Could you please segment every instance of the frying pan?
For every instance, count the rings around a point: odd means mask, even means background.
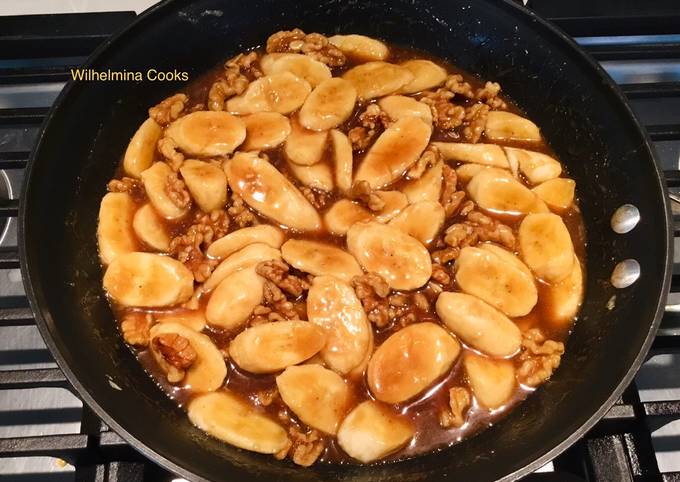
[[[192,79],[225,58],[261,43],[271,32],[299,27],[306,31],[359,33],[426,50],[486,79],[496,80],[539,127],[576,182],[587,233],[587,282],[584,306],[556,375],[499,423],[456,446],[401,462],[368,466],[319,464],[307,470],[219,442],[191,426],[184,412],[162,393],[123,342],[102,291],[95,235],[99,202],[132,134],[147,115],[147,108],[181,88],[180,84],[157,82],[69,82],[47,117],[28,167],[21,207],[20,250],[23,280],[42,335],[63,371],[82,397],[105,422],[144,455],[184,477],[195,480],[387,481],[426,480],[512,480],[537,469],[582,436],[608,409],[632,379],[648,351],[658,325],[669,286],[672,263],[670,217],[662,175],[655,163],[649,140],[611,79],[564,34],[533,14],[509,2],[493,0],[298,0],[200,1],[175,0],[154,7],[95,52],[85,66],[99,70],[158,71],[187,70]],[[627,289],[615,290],[608,281],[616,261],[634,257],[642,267],[640,279]],[[629,234],[615,234],[610,227],[611,214],[625,202],[635,205],[641,213],[641,223]]]

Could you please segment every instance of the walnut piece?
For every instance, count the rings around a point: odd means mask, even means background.
[[[150,108],[148,112],[150,117],[158,124],[162,126],[165,126],[180,117],[188,101],[188,97],[184,94],[176,94],[165,99],[155,106]]]
[[[500,84],[487,81],[484,87],[477,90],[475,97],[477,100],[485,103],[493,110],[503,110],[507,109],[507,105],[499,96],[501,89]]]
[[[262,406],[269,406],[279,397],[279,393],[277,387],[272,388],[258,391],[255,395],[256,402]]]
[[[331,198],[331,194],[323,191],[316,190],[307,186],[301,186],[300,191],[303,195],[309,202],[313,206],[318,210],[323,209],[327,205]]]
[[[179,208],[187,208],[191,202],[191,198],[184,182],[176,173],[171,173],[166,177],[165,190],[166,193],[171,202]]]
[[[310,288],[310,284],[305,280],[289,273],[290,268],[285,262],[278,260],[272,260],[259,263],[256,268],[256,272],[261,276],[270,281],[277,287],[297,298]]]
[[[380,132],[381,132],[391,124],[389,116],[382,110],[378,104],[372,103],[367,106],[364,111],[357,118],[358,125],[348,130],[348,137],[354,151],[361,151],[367,149]]]
[[[465,221],[461,223],[453,224],[446,230],[444,240],[450,246],[456,248],[461,248],[469,246],[474,246],[480,242],[485,242],[489,241],[497,243],[511,250],[515,250],[516,242],[515,235],[510,227],[477,211],[472,211],[468,213]]]
[[[463,136],[468,142],[477,143],[484,131],[490,107],[487,104],[477,103],[470,106],[465,109],[465,122],[467,124],[463,130]]]
[[[285,293],[272,281],[266,280],[263,286],[263,304],[259,305],[253,310],[252,317],[250,321],[251,326],[263,323],[277,321],[301,319],[305,313],[300,307],[305,307],[305,303],[296,303],[288,300]]]
[[[256,218],[254,214],[249,210],[246,204],[241,197],[234,193],[231,194],[231,202],[227,212],[236,224],[241,228],[255,224]]]
[[[168,137],[164,137],[158,140],[157,147],[158,151],[166,160],[166,162],[171,168],[175,172],[179,170],[184,160],[184,155],[180,151],[175,141]]]
[[[318,458],[325,449],[325,442],[318,431],[312,429],[306,433],[294,426],[291,426],[289,430],[290,441],[286,447],[275,455],[278,460],[282,459],[289,455],[294,463],[306,467],[311,466]]]
[[[450,102],[455,95],[452,91],[441,88],[436,91],[424,91],[420,101],[429,106],[433,117],[433,121],[436,126],[443,130],[449,131],[455,129],[463,123],[465,112],[464,107],[454,104]]]
[[[521,352],[518,358],[520,365],[517,371],[517,376],[520,383],[530,386],[538,386],[549,378],[559,365],[561,360],[561,356],[564,352],[564,343],[552,340],[548,340],[540,330],[536,328],[532,328],[522,333],[522,345]]]
[[[166,372],[167,378],[170,383],[177,383],[184,377],[186,370],[196,361],[197,355],[187,338],[175,333],[163,333],[152,339],[152,348],[159,356],[158,360],[162,369]]]
[[[467,389],[460,387],[452,387],[449,391],[449,410],[445,411],[440,417],[440,423],[444,428],[448,428],[452,426],[459,428],[465,423],[465,413],[471,404],[471,396]]]
[[[329,42],[327,37],[318,33],[305,34],[301,29],[297,28],[291,31],[280,31],[270,36],[267,41],[266,49],[267,53],[285,52],[300,53],[307,55],[331,67],[336,67],[344,65],[347,61],[345,55],[336,47]]]
[[[135,312],[129,312],[123,316],[123,319],[120,326],[123,337],[128,344],[138,346],[148,346],[150,334],[149,331],[154,321],[151,313]]]
[[[139,180],[127,177],[124,177],[119,180],[115,179],[111,180],[107,185],[107,189],[109,192],[126,193],[137,199],[142,198],[145,194],[145,190],[143,184]]]
[[[369,273],[352,278],[351,283],[355,290],[357,296],[360,300],[369,320],[379,328],[386,326],[390,321],[390,307],[387,298],[390,291],[389,286],[382,277],[374,273]]]
[[[225,101],[229,98],[233,96],[242,94],[246,89],[250,81],[248,77],[255,78],[261,77],[262,73],[257,66],[258,56],[257,52],[252,52],[245,54],[240,54],[225,63],[223,76],[215,81],[210,88],[208,95],[208,109],[214,111],[220,111],[225,110]]]
[[[408,171],[408,177],[412,179],[419,179],[429,167],[431,167],[439,163],[442,159],[441,153],[437,147],[429,144],[416,163]]]
[[[451,281],[451,275],[447,269],[441,264],[433,263],[432,266],[432,273],[431,278],[436,282],[442,285],[448,285]]]
[[[445,82],[445,88],[455,95],[458,95],[466,98],[471,99],[475,97],[471,85],[463,80],[463,76],[459,74],[453,74],[448,76]]]
[[[358,181],[353,184],[347,196],[349,198],[358,201],[363,204],[371,210],[375,212],[380,211],[385,208],[385,201],[378,194],[379,190],[373,190],[368,181],[362,180],[363,181]]]
[[[444,165],[442,172],[443,181],[442,186],[442,191],[440,197],[440,203],[444,209],[446,218],[448,218],[458,213],[459,207],[460,209],[465,198],[465,191],[457,190],[457,175],[455,170],[448,165]]]

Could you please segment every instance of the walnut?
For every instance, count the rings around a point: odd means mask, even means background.
[[[266,280],[263,287],[263,304],[257,306],[253,311],[250,323],[251,326],[267,322],[301,319],[306,314],[299,308],[306,303],[295,303],[288,300],[284,292],[272,281]]]
[[[178,147],[174,140],[168,137],[162,137],[157,144],[157,148],[160,154],[165,158],[167,163],[173,171],[178,171],[184,160],[184,155],[180,152]]]
[[[111,180],[107,185],[107,190],[110,192],[126,193],[137,199],[142,198],[145,194],[145,190],[143,184],[139,180],[127,177],[124,177],[119,180],[115,179]]]
[[[432,266],[432,272],[431,279],[442,285],[448,285],[451,281],[451,275],[445,267],[441,264],[433,263]]]
[[[448,76],[445,82],[445,88],[454,94],[462,96],[471,99],[475,97],[471,85],[467,82],[464,81],[462,75],[458,74],[453,74]]]
[[[327,205],[331,198],[330,193],[322,191],[316,190],[307,186],[303,186],[299,189],[303,195],[309,202],[313,206],[317,209],[323,209]]]
[[[559,365],[561,360],[561,356],[564,352],[564,343],[551,340],[547,340],[543,333],[537,327],[523,332],[522,337],[522,345],[521,352],[517,358],[520,363],[517,373],[517,377],[521,384],[532,386],[538,386],[549,378]]]
[[[471,396],[467,389],[460,387],[452,387],[449,391],[449,410],[443,412],[440,418],[440,424],[445,428],[453,426],[460,428],[465,422],[465,413],[467,409],[471,404]]]
[[[467,124],[463,130],[463,135],[468,142],[477,143],[484,131],[490,106],[484,104],[478,103],[470,106],[465,109],[465,122]]]
[[[262,73],[256,65],[258,60],[258,56],[256,52],[251,52],[247,54],[240,54],[226,62],[224,66],[224,75],[213,83],[208,94],[208,108],[213,111],[220,111],[225,110],[225,101],[229,98],[233,96],[242,94],[248,86],[249,82],[248,75],[252,78],[258,78],[262,76]]]
[[[465,191],[457,189],[457,178],[456,171],[448,165],[444,165],[442,170],[443,180],[442,191],[440,197],[440,203],[444,209],[446,218],[448,218],[458,213],[463,206],[466,196]]]
[[[336,67],[344,65],[347,60],[344,54],[336,47],[329,42],[327,37],[318,33],[305,34],[302,30],[296,28],[291,31],[280,31],[270,36],[267,42],[266,49],[267,53],[282,52],[287,52],[302,53],[311,57],[331,67]]]
[[[191,198],[183,180],[180,179],[176,173],[171,173],[166,178],[165,191],[171,202],[179,208],[187,208],[191,202]]]
[[[234,193],[231,194],[231,204],[227,211],[237,225],[241,228],[255,224],[256,218],[254,214],[248,209],[246,204],[241,197]]]
[[[149,331],[154,321],[151,313],[135,312],[131,312],[124,315],[120,327],[124,339],[128,344],[138,346],[147,346],[149,342]]]
[[[376,136],[392,123],[389,116],[382,110],[378,104],[373,103],[368,105],[362,113],[356,118],[359,125],[352,128],[348,131],[348,137],[354,151],[361,151],[367,149],[373,141]]]
[[[453,98],[455,94],[449,90],[441,88],[434,92],[430,91],[425,91],[420,99],[420,101],[430,106],[434,124],[441,129],[449,131],[454,129],[462,124],[464,119],[465,113],[464,107],[454,104],[450,102]]]
[[[360,300],[369,320],[380,328],[386,326],[390,321],[390,308],[388,300],[386,299],[390,291],[389,286],[382,277],[374,273],[368,273],[363,275],[354,277],[351,281],[357,296]]]
[[[378,191],[372,189],[368,181],[362,180],[363,181],[358,181],[353,184],[347,196],[349,198],[358,201],[366,206],[372,211],[377,212],[385,208],[385,202],[383,198],[378,195]]]
[[[501,90],[500,84],[487,81],[484,87],[477,90],[475,97],[477,100],[486,103],[492,110],[503,110],[507,109],[507,104],[503,100],[498,97]]]
[[[259,67],[259,56],[257,52],[251,51],[252,52],[239,54],[227,61],[224,66],[225,70],[238,70],[239,73],[254,78],[260,78],[263,74]]]
[[[414,179],[419,179],[424,173],[426,169],[439,163],[442,159],[441,153],[437,147],[431,144],[427,147],[418,160],[409,170],[408,173],[409,178]]]
[[[272,388],[258,391],[255,396],[256,400],[258,404],[266,407],[270,405],[279,397],[279,393],[277,387]]]
[[[275,286],[297,298],[305,291],[309,289],[310,285],[306,280],[289,273],[289,266],[284,262],[279,260],[263,261],[256,266],[256,271],[259,275],[272,282]]]
[[[427,297],[421,292],[417,292],[412,294],[412,301],[415,307],[421,310],[425,311],[429,311],[430,306]]]
[[[278,459],[282,459],[289,455],[296,464],[306,467],[311,466],[318,458],[325,449],[325,442],[318,431],[313,429],[307,432],[304,432],[292,425],[289,429],[290,442],[286,448],[274,455]]]
[[[431,257],[434,263],[436,263],[440,265],[444,265],[458,258],[460,252],[460,248],[455,247],[447,247],[442,249],[436,250],[431,253]]]
[[[188,101],[188,97],[184,94],[176,94],[165,99],[155,106],[149,109],[149,116],[159,125],[164,126],[179,118],[183,111]]]
[[[515,250],[516,240],[511,228],[499,221],[493,219],[480,212],[473,210],[467,214],[466,221],[452,225],[446,230],[444,240],[450,246],[456,248],[461,248],[469,246],[474,246],[480,242],[495,242],[511,250]]]
[[[159,355],[158,360],[166,373],[169,382],[174,383],[178,382],[184,377],[186,369],[188,368],[196,361],[197,355],[190,343],[189,340],[175,333],[163,333],[152,339],[152,349]]]

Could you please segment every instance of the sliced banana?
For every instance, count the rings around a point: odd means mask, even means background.
[[[304,185],[321,191],[330,192],[334,190],[334,179],[332,166],[325,162],[321,162],[311,165],[299,165],[289,161],[288,160],[287,165],[292,174]]]
[[[551,179],[557,178],[562,172],[561,164],[553,158],[545,154],[528,150],[515,148],[505,147],[504,149],[509,159],[511,159],[519,166],[519,170],[523,173],[531,184],[539,184]]]
[[[343,375],[350,373],[362,364],[372,344],[372,329],[361,303],[349,283],[333,276],[317,276],[313,281],[307,297],[307,314],[310,321],[324,328],[328,335],[326,343],[319,353],[328,367]]]
[[[307,55],[290,53],[271,53],[263,56],[260,60],[260,66],[263,72],[267,75],[278,74],[284,72],[289,72],[302,79],[306,80],[313,88],[325,80],[332,78],[331,70],[324,64]]]
[[[324,329],[313,323],[306,321],[282,321],[278,322],[266,323],[248,328],[235,337],[229,347],[229,353],[233,361],[242,369],[252,373],[272,373],[300,363],[311,357],[322,349],[326,341],[326,333]]]
[[[459,343],[439,325],[429,322],[411,324],[396,332],[383,342],[374,353],[369,363],[367,373],[367,382],[373,396],[378,400],[390,403],[399,403],[410,399],[423,391],[450,369],[460,352],[461,348]]]
[[[358,97],[362,100],[366,100],[391,94],[396,92],[414,79],[414,75],[406,68],[393,64],[381,61],[373,61],[361,64],[348,70],[342,77],[353,84],[357,91]]]
[[[243,94],[231,98],[226,102],[227,111],[236,114],[243,115],[261,112],[277,112],[281,114],[288,114],[298,109],[304,102],[311,91],[311,86],[309,82],[289,72],[281,72],[264,76],[250,83]]]
[[[521,223],[519,229],[519,243],[521,255],[524,261],[537,277],[549,283],[557,283],[565,279],[572,271],[574,260],[574,247],[568,230],[560,216],[551,213],[529,214]]]
[[[279,248],[286,238],[281,229],[275,227],[270,225],[258,225],[239,229],[215,241],[208,247],[207,252],[208,256],[219,259],[223,259],[249,245],[257,243],[263,243],[273,248]]]
[[[247,151],[256,151],[272,149],[283,143],[287,138],[291,131],[291,127],[289,119],[280,113],[274,112],[260,112],[248,115],[242,118],[246,128],[246,138],[242,148]]]
[[[500,311],[476,297],[462,293],[442,292],[436,302],[436,311],[438,315],[448,328],[466,344],[484,353],[492,356],[505,357],[513,355],[519,350],[521,343],[521,333],[518,327]]]
[[[384,202],[384,207],[377,213],[375,218],[377,222],[385,223],[389,221],[399,214],[403,209],[407,207],[409,203],[406,195],[398,191],[376,191],[375,194]]]
[[[272,247],[266,243],[262,242],[257,242],[246,245],[237,251],[232,253],[217,266],[203,285],[202,290],[206,292],[216,288],[226,277],[235,272],[248,267],[253,266],[263,261],[276,260],[281,260],[281,255],[280,250]]]
[[[256,306],[262,303],[264,279],[255,272],[255,266],[250,266],[234,272],[226,276],[213,291],[206,307],[206,319],[210,324],[226,330],[232,330],[241,327],[247,320]]]
[[[402,191],[407,197],[410,203],[422,201],[429,201],[436,202],[440,199],[442,186],[443,174],[443,163],[439,162],[425,171],[420,178],[408,181],[403,187]]]
[[[440,152],[444,160],[472,163],[509,169],[509,164],[506,155],[500,146],[493,144],[485,144],[481,143],[473,144],[446,142],[434,142],[433,144]]]
[[[518,257],[513,253],[495,244],[488,242],[477,245],[478,248],[489,252],[499,257],[503,261],[508,263],[525,273],[528,277],[533,277],[533,274],[526,264]]]
[[[395,217],[389,221],[389,225],[397,228],[416,239],[425,245],[429,245],[434,239],[441,229],[443,225],[445,217],[445,212],[440,203],[433,201],[419,201],[408,206]]]
[[[419,118],[429,125],[432,125],[432,114],[429,106],[411,97],[400,95],[393,95],[382,98],[378,102],[381,110],[385,112],[393,122],[405,117],[415,117]]]
[[[389,184],[403,175],[411,165],[415,163],[427,145],[431,134],[431,128],[423,121],[414,117],[405,117],[395,122],[382,133],[368,151],[359,167],[355,177],[355,181],[367,181],[373,189],[377,189]]]
[[[157,162],[140,174],[147,195],[152,205],[158,214],[167,219],[176,219],[182,217],[189,211],[189,207],[180,207],[175,204],[168,195],[166,188],[168,176],[173,173],[172,169],[164,162]]]
[[[400,93],[412,94],[436,87],[442,84],[446,80],[447,74],[446,70],[433,62],[425,59],[415,59],[400,63],[401,66],[407,69],[414,75],[414,79],[400,89]]]
[[[491,169],[493,167],[480,164],[470,163],[465,163],[456,168],[456,172],[457,178],[460,182],[467,183],[477,174],[482,171],[487,169]]]
[[[276,379],[276,384],[282,400],[304,424],[335,436],[339,425],[346,414],[351,397],[351,393],[347,384],[338,374],[319,365],[311,364],[297,366],[288,366]]]
[[[299,123],[308,130],[323,131],[334,128],[343,123],[352,114],[357,97],[357,92],[352,83],[340,78],[332,78],[322,82],[310,94],[301,108],[299,114]]]
[[[205,157],[226,155],[232,153],[238,146],[242,144],[246,136],[245,125],[242,120],[228,113],[220,111],[198,111],[183,116],[168,126],[165,132],[165,136],[171,138],[183,152],[192,156]]]
[[[455,265],[455,278],[461,290],[466,293],[478,297],[510,317],[524,316],[530,312],[537,303],[537,289],[533,277],[496,254],[484,249],[468,247],[462,249]]]
[[[343,421],[338,430],[337,439],[341,448],[352,457],[364,463],[375,461],[384,457],[406,445],[413,437],[415,432],[411,423],[405,418],[394,413],[386,406],[377,402],[369,400],[356,406]]]
[[[196,160],[185,160],[180,168],[180,172],[192,197],[196,202],[202,211],[209,213],[210,211],[222,208],[226,204],[227,196],[227,179],[223,170],[219,167],[213,164],[207,162]]]
[[[532,191],[540,197],[548,206],[553,211],[559,213],[563,212],[573,205],[575,193],[575,187],[576,183],[572,179],[562,178],[558,178],[549,180],[533,188]]]
[[[535,212],[546,212],[547,208],[538,196],[516,179],[506,170],[494,168],[479,171],[467,184],[467,192],[475,203],[481,208],[497,214],[520,215]]]
[[[114,261],[118,256],[135,251],[137,247],[133,225],[135,214],[135,203],[131,196],[126,193],[108,193],[102,199],[99,210],[97,230],[97,236],[100,258],[103,264],[107,265]]]
[[[407,290],[416,289],[428,282],[432,272],[432,265],[429,253],[423,244],[411,236],[392,226],[384,225],[377,222],[355,223],[347,233],[347,245],[348,249],[366,271],[376,273],[383,277],[390,287],[397,290]]]
[[[343,194],[352,188],[353,164],[353,155],[351,143],[346,135],[337,129],[332,129],[330,133],[331,150],[335,171],[335,180],[338,188]]]
[[[137,210],[134,216],[132,225],[136,236],[143,242],[150,247],[158,251],[165,252],[169,250],[170,243],[171,239],[166,227],[151,205],[147,203]],[[104,253],[103,252],[100,241],[100,253]]]
[[[136,307],[159,307],[175,305],[186,301],[192,296],[194,289],[193,285],[194,279],[192,273],[181,262],[169,257],[151,253],[133,252],[117,256],[111,263],[104,274],[103,285],[106,292],[115,302],[125,306]]]
[[[566,325],[572,322],[576,316],[583,300],[584,284],[583,274],[580,261],[575,256],[573,267],[571,273],[562,281],[547,287],[542,292],[542,301],[544,308],[543,312],[551,322],[560,325]]]
[[[206,322],[205,313],[201,310],[179,309],[174,309],[176,310],[161,312],[157,312],[153,314],[155,320],[160,323],[177,323],[185,326],[197,332],[201,332],[206,327]]]
[[[344,236],[353,224],[360,222],[365,222],[373,220],[375,216],[361,205],[346,199],[342,199],[334,203],[324,215],[324,222],[327,229],[331,234],[338,236]]]
[[[345,55],[361,62],[385,60],[389,55],[389,49],[383,42],[363,35],[353,34],[347,35],[336,35],[329,38],[329,42],[341,50]]]
[[[193,399],[188,406],[188,417],[195,426],[215,437],[230,444],[243,449],[266,454],[274,454],[283,450],[290,443],[285,429],[268,417],[255,409],[233,392],[225,389],[217,392],[201,395]]]
[[[540,129],[534,123],[527,119],[512,113],[503,111],[491,111],[488,114],[484,133],[487,139],[494,141],[541,141]]]
[[[309,166],[318,163],[322,158],[327,148],[328,136],[328,131],[319,132],[306,129],[300,125],[298,120],[293,118],[291,122],[291,132],[286,141],[284,147],[284,152],[288,160],[293,163],[304,166]]]
[[[124,156],[123,165],[126,174],[135,178],[139,178],[141,172],[145,170],[152,164],[156,148],[156,145],[162,133],[162,129],[153,119],[148,118],[138,129],[133,136],[127,148]]]
[[[328,275],[333,276],[345,281],[349,281],[355,276],[359,276],[363,273],[358,263],[354,257],[341,248],[322,242],[298,239],[290,239],[281,246],[281,253],[283,258],[288,264],[301,271],[317,276]]]
[[[227,176],[231,189],[242,198],[249,205],[262,214],[289,228],[302,231],[315,231],[321,229],[321,218],[316,210],[290,181],[269,162],[250,153],[237,153],[226,166]]]
[[[150,331],[150,340],[164,334],[176,334],[188,340],[191,346],[196,353],[196,359],[187,370],[182,380],[182,386],[197,392],[210,392],[219,388],[222,384],[227,373],[227,368],[223,356],[210,338],[206,335],[199,333],[180,323],[165,322],[154,325]],[[150,344],[152,354],[157,361],[163,357],[156,351],[154,343]]]
[[[516,386],[515,375],[515,370],[512,361],[506,360],[495,360],[484,357],[468,351],[463,358],[463,364],[471,387],[475,397],[481,406],[488,409],[496,409],[501,407],[510,400],[514,392]]]

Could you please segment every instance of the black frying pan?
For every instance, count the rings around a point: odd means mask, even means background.
[[[473,480],[512,479],[531,472],[564,450],[602,416],[634,376],[654,337],[669,286],[671,255],[670,217],[661,173],[655,164],[650,143],[610,78],[565,35],[527,11],[508,2],[489,0],[370,0],[250,0],[246,2],[219,0],[176,0],[156,6],[95,52],[87,65],[100,70],[188,70],[193,78],[223,59],[263,41],[272,32],[297,26],[307,31],[361,33],[429,51],[487,79],[499,81],[506,92],[538,124],[576,182],[588,235],[587,258],[588,277],[585,302],[561,365],[553,378],[497,425],[452,448],[396,463],[361,466],[318,465],[308,469],[230,447],[193,428],[184,413],[162,393],[123,343],[102,290],[95,235],[98,204],[132,134],[146,116],[147,108],[180,88],[178,84],[143,82],[71,82],[56,100],[29,164],[21,210],[20,241],[21,263],[26,289],[43,337],[71,383],[97,414],[141,453],[189,479],[232,480]],[[641,278],[629,288],[616,291],[608,281],[615,262],[634,257],[641,265]],[[624,202],[638,206],[643,220],[630,234],[618,235],[610,229],[610,216]],[[613,294],[617,297],[613,310],[605,307]]]

